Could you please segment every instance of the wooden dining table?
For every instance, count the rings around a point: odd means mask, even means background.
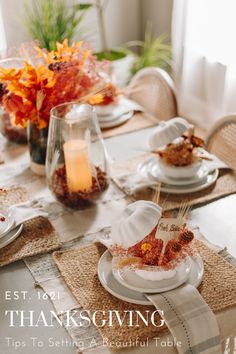
[[[29,327],[21,327],[19,324],[14,327],[9,327],[9,318],[6,314],[7,310],[26,311],[35,311],[35,315],[39,314],[42,309],[46,314],[53,310],[53,306],[49,299],[43,297],[44,292],[35,282],[30,272],[22,260],[0,268],[0,354],[10,354],[14,353],[23,354],[42,354],[44,349],[44,353],[51,354],[61,353],[66,354],[74,354],[79,350],[68,344],[71,339],[66,330],[57,323],[52,327],[45,328]],[[236,194],[233,194],[200,206],[193,207],[191,211],[191,220],[200,227],[201,231],[210,242],[223,248],[226,247],[229,253],[236,258]],[[105,143],[109,156],[110,162],[115,161],[123,161],[137,156],[145,149],[145,145],[148,136],[152,128],[147,128],[134,132],[115,136],[105,139]],[[2,137],[0,137],[0,147],[1,157],[9,166],[17,168],[23,160],[27,159],[28,154],[27,147],[9,143]],[[233,308],[228,310],[228,316],[232,315],[236,319],[236,310]],[[53,338],[53,343],[49,342],[49,338]],[[0,175],[0,182],[3,176]],[[64,344],[61,343],[63,338]]]

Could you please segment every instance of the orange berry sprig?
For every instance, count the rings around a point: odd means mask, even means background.
[[[163,251],[163,240],[155,238],[156,228],[147,236],[143,240],[132,246],[128,248],[128,254],[132,255],[133,257],[137,257],[141,259],[141,263],[146,265],[159,266],[165,266],[172,261],[177,259],[180,255],[184,256],[182,250],[184,250],[188,244],[192,241],[194,237],[194,233],[186,228],[185,224],[183,228],[180,232],[177,240],[173,239],[169,240]]]
[[[185,228],[180,232],[180,233],[178,237],[178,240],[179,244],[183,246],[189,244],[194,238],[194,233],[192,231]]]
[[[169,240],[165,248],[164,255],[161,262],[162,265],[165,265],[171,261],[174,260],[178,257],[178,255],[182,248],[181,244],[175,240]]]

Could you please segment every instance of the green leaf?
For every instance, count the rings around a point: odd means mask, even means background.
[[[39,42],[41,47],[46,48],[49,50],[56,49],[56,42],[61,42],[67,37],[70,43],[77,32],[81,37],[81,23],[87,10],[93,5],[91,4],[77,4],[73,6],[69,6],[66,0],[31,0],[32,6],[29,5],[28,1],[24,3],[25,17],[25,25],[33,39],[37,39]],[[77,17],[77,15],[80,10],[80,13]]]
[[[92,7],[94,5],[92,4],[86,3],[88,4],[77,4],[73,5],[74,9],[77,11],[81,11],[86,10]]]
[[[136,55],[136,59],[134,64],[132,68],[132,74],[134,74],[141,69],[145,67],[152,66],[160,67],[170,71],[171,65],[171,48],[167,41],[167,35],[161,35],[155,38],[153,38],[151,31],[151,24],[148,22],[147,27],[145,32],[144,41],[132,41],[127,44],[129,48],[136,47],[139,49],[139,55]]]

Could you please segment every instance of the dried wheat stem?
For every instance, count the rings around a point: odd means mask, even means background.
[[[161,183],[157,183],[156,187],[154,191],[154,195],[152,199],[153,202],[157,204],[159,204],[160,197]]]

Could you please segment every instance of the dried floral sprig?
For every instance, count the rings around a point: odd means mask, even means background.
[[[160,197],[161,187],[161,182],[157,182],[154,192],[152,199],[153,202],[157,204],[159,204]]]
[[[183,219],[185,220],[187,216],[190,209],[190,207],[187,200],[183,200],[181,204],[178,212],[178,219]]]

